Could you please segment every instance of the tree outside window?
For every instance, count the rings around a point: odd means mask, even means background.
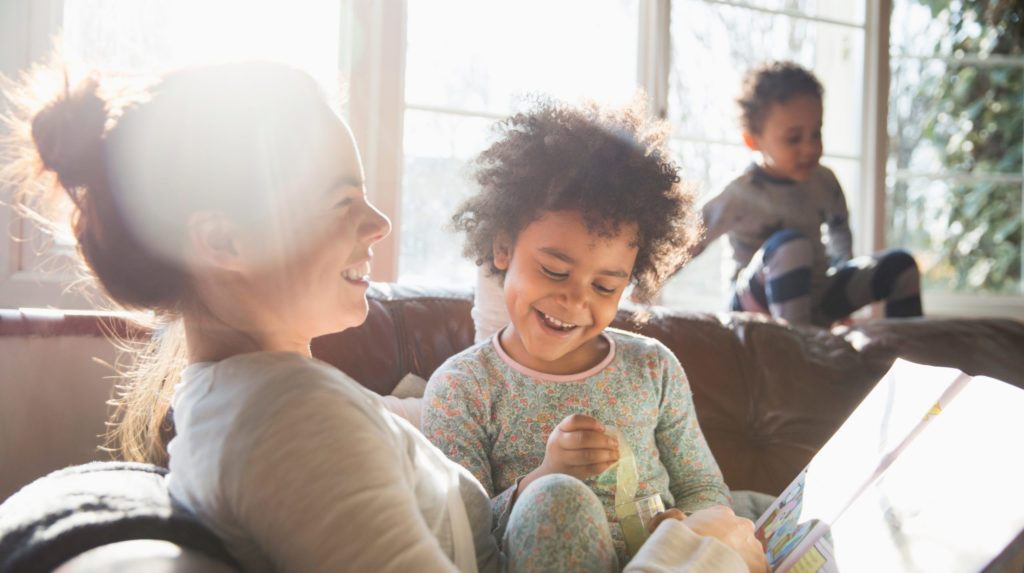
[[[895,0],[892,21],[886,238],[891,246],[909,247],[919,259],[925,292],[1016,296],[1022,295],[1022,202],[1024,198],[1024,29],[1024,4],[1019,0]]]

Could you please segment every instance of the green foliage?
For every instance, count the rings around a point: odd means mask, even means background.
[[[922,74],[915,103],[923,107],[920,136],[938,151],[945,171],[958,173],[1021,175],[1024,156],[1024,67],[1017,65],[951,63],[939,73]],[[928,269],[925,278],[927,285],[951,291],[981,291],[991,293],[1019,293],[1021,288],[1022,203],[1024,190],[1020,184],[978,183],[956,183],[949,188],[949,204],[940,214],[947,219],[948,232],[938,245],[940,262]],[[947,25],[947,41],[934,47],[935,56],[1021,56],[1024,44],[1024,0],[917,0],[930,8],[934,19]]]

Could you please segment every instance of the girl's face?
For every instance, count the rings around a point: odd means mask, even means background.
[[[744,134],[747,145],[753,150],[761,152],[763,160],[762,167],[770,175],[799,182],[806,181],[818,164],[823,150],[821,133],[823,117],[822,101],[819,97],[812,95],[800,95],[771,106],[768,111],[759,134]]]
[[[371,245],[385,237],[390,231],[390,221],[369,202],[366,196],[362,167],[355,143],[346,125],[332,115],[332,125],[321,145],[311,145],[314,154],[293,190],[285,195],[294,199],[282,205],[279,229],[254,230],[249,248],[254,257],[263,257],[268,263],[254,265],[247,283],[251,286],[256,303],[251,310],[262,315],[259,322],[277,329],[273,336],[287,336],[282,345],[287,348],[307,345],[312,337],[359,325],[365,320],[367,309],[365,294],[369,284]]]
[[[500,341],[505,351],[514,359],[528,368],[551,374],[569,374],[583,371],[597,364],[607,353],[605,340],[599,336],[615,318],[621,297],[630,280],[637,253],[635,225],[623,226],[615,237],[602,237],[589,231],[580,213],[573,211],[548,212],[521,231],[513,245],[501,238],[495,241],[495,266],[506,271],[504,287],[505,299],[512,323],[501,333]]]

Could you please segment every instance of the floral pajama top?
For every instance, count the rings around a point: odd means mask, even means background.
[[[637,464],[638,480],[637,497],[659,492],[666,506],[690,511],[718,504],[730,504],[729,492],[699,426],[687,378],[674,353],[655,339],[614,329],[605,329],[610,351],[604,360],[590,370],[572,375],[551,375],[532,370],[514,361],[500,346],[498,334],[450,358],[430,377],[423,403],[422,428],[425,435],[448,456],[472,472],[491,496],[496,529],[503,529],[518,478],[537,468],[544,458],[547,438],[560,421],[572,413],[590,414],[607,426],[617,426],[630,442]],[[593,478],[585,480],[604,505],[617,550],[622,554],[626,545],[615,515],[615,480]]]

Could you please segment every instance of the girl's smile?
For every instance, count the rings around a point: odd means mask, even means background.
[[[547,212],[523,230],[512,245],[503,237],[495,241],[495,266],[506,271],[504,288],[506,305],[511,316],[511,325],[502,332],[499,340],[509,356],[528,368],[551,374],[569,374],[583,371],[599,362],[607,352],[607,341],[600,335],[616,316],[620,299],[631,278],[637,252],[635,225],[624,226],[610,236],[589,230],[580,213],[573,211]]]

